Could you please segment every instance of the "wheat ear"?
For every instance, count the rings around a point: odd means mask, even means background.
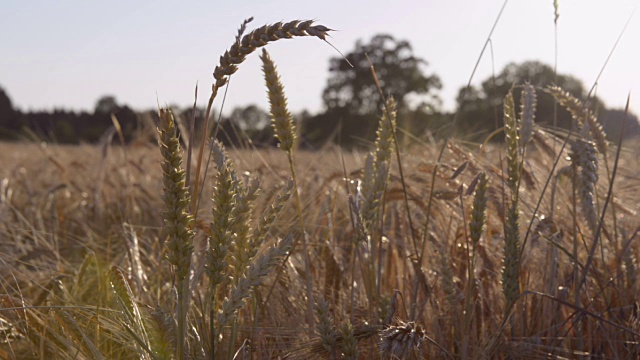
[[[535,110],[537,102],[536,93],[535,88],[529,82],[525,82],[521,95],[520,122],[521,120],[520,129],[520,135],[521,145],[523,149],[532,137],[535,119]]]
[[[211,234],[209,238],[210,250],[208,254],[208,262],[206,270],[209,277],[213,303],[215,306],[215,293],[217,286],[225,281],[226,277],[226,270],[229,264],[227,258],[233,239],[233,232],[231,231],[232,215],[237,196],[236,189],[236,184],[237,181],[233,167],[222,147],[216,140],[213,147],[214,160],[218,169],[218,175],[214,186],[213,197],[213,220],[211,224]]]
[[[475,246],[478,242],[484,229],[486,218],[486,206],[487,200],[486,193],[488,180],[486,173],[483,172],[478,175],[478,179],[475,191],[471,212],[471,219],[469,224],[470,236],[472,242]]]
[[[267,252],[252,262],[244,276],[239,280],[237,284],[230,292],[229,297],[225,298],[217,317],[216,339],[221,340],[221,333],[224,326],[236,317],[239,310],[244,304],[254,288],[262,284],[262,282],[276,264],[285,256],[292,246],[292,237],[286,237],[276,246],[269,248]]]
[[[573,165],[575,169],[580,168],[580,174],[574,173],[576,177],[580,198],[582,204],[585,217],[590,228],[595,234],[599,220],[596,207],[594,202],[595,188],[598,178],[598,159],[596,155],[595,143],[578,138],[570,143],[572,152],[571,157],[573,161]]]
[[[504,121],[507,151],[507,172],[508,178],[507,183],[513,195],[517,194],[518,188],[518,183],[520,175],[520,163],[518,155],[519,151],[519,135],[518,122],[516,118],[514,100],[512,90],[510,90],[504,100]]]
[[[561,105],[570,112],[574,120],[576,121],[578,129],[581,130],[585,124],[588,124],[588,130],[595,143],[597,148],[600,153],[606,155],[609,143],[606,140],[606,134],[592,111],[578,99],[569,93],[556,86],[549,86],[547,90],[556,100]]]
[[[168,249],[167,256],[169,263],[173,265],[175,274],[178,299],[177,300],[177,358],[181,360],[184,356],[184,344],[186,336],[186,324],[189,290],[189,281],[188,276],[191,264],[193,231],[191,230],[193,219],[188,213],[187,209],[190,199],[189,193],[185,180],[185,171],[181,168],[182,162],[182,150],[177,135],[176,125],[173,115],[169,109],[159,109],[160,123],[159,129],[161,145],[164,193],[163,200],[167,209],[164,213],[164,224],[163,231],[169,237],[166,244]]]
[[[426,335],[422,326],[411,323],[401,323],[396,326],[391,326],[381,331],[381,339],[379,343],[380,352],[387,357],[392,359],[421,358],[420,347]]]
[[[504,254],[504,264],[502,276],[503,293],[508,307],[513,302],[519,293],[519,270],[520,266],[519,245],[519,228],[518,189],[520,177],[520,169],[521,163],[518,158],[519,152],[519,140],[518,123],[515,114],[513,95],[511,89],[505,98],[504,105],[504,114],[507,154],[507,170],[508,176],[507,183],[511,192],[510,203],[507,211],[504,232],[505,243],[503,248]]]
[[[208,129],[211,110],[214,100],[218,93],[219,89],[229,82],[229,77],[237,71],[238,67],[246,58],[250,54],[259,48],[264,46],[271,42],[296,37],[313,36],[322,40],[326,40],[327,33],[333,30],[321,25],[314,25],[312,20],[301,21],[299,20],[294,20],[286,23],[279,22],[271,25],[265,25],[243,36],[241,40],[237,39],[225,53],[220,57],[219,64],[214,68],[213,76],[215,81],[212,86],[212,92],[209,99],[205,116],[205,120],[204,129]],[[194,194],[198,194],[198,188],[200,172],[204,151],[204,145],[199,150],[196,172],[196,181]],[[207,131],[204,131],[201,144],[205,144],[207,137]]]
[[[343,359],[352,360],[358,359],[358,341],[354,334],[354,328],[348,319],[342,325],[340,330],[342,337],[342,351]]]
[[[332,321],[333,320],[330,315],[328,305],[321,297],[316,303],[316,310],[319,320],[317,328],[321,343],[323,347],[328,353],[330,359],[336,358],[335,357],[337,346],[337,336],[338,334]]]

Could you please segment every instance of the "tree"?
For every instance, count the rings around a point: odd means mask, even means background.
[[[373,37],[368,44],[358,41],[354,50],[346,55],[348,62],[343,58],[339,57],[330,59],[330,76],[323,94],[323,98],[325,105],[329,111],[336,109],[345,109],[351,114],[365,115],[378,114],[382,103],[370,70],[369,58],[374,66],[383,91],[386,95],[390,95],[395,98],[399,111],[403,111],[407,105],[407,95],[412,94],[428,98],[429,102],[436,108],[439,102],[433,91],[441,88],[440,79],[435,75],[425,75],[422,68],[427,65],[425,60],[414,56],[412,48],[407,40],[397,40],[390,35],[382,34]]]
[[[18,119],[18,113],[14,109],[11,101],[7,93],[0,86],[0,137],[11,137],[10,133],[15,130],[19,129]]]
[[[512,63],[508,64],[494,79],[491,77],[482,82],[480,88],[472,87],[468,89],[461,88],[457,96],[458,125],[459,129],[464,129],[464,134],[475,140],[481,140],[490,133],[503,125],[502,108],[503,98],[514,85],[522,85],[527,81],[539,89],[554,84],[559,86],[579,99],[586,99],[587,92],[581,81],[571,75],[561,74],[555,75],[552,67],[537,61],[528,61],[520,64]],[[537,98],[536,122],[553,125],[555,100],[550,95],[539,92]],[[564,128],[570,128],[572,123],[571,115],[558,105],[558,126]],[[595,98],[590,101],[598,111],[605,112],[605,106],[599,99]],[[520,91],[515,90],[513,95],[517,105],[519,103]]]
[[[427,65],[426,61],[414,55],[411,45],[406,40],[397,40],[390,35],[381,34],[373,37],[369,43],[357,42],[354,50],[346,55],[346,59],[339,57],[330,59],[330,75],[323,93],[323,100],[326,108],[325,112],[313,117],[305,117],[302,122],[303,132],[307,146],[316,147],[331,138],[346,146],[365,145],[374,139],[378,121],[383,103],[371,72],[369,59],[375,68],[383,93],[387,96],[393,96],[396,100],[398,112],[398,126],[403,127],[403,120],[406,114],[428,108],[437,109],[440,103],[435,91],[441,88],[440,79],[435,75],[426,75],[423,68]],[[429,116],[415,117],[411,120],[425,120]],[[412,110],[410,104],[419,104],[417,108]],[[418,124],[417,128],[425,128],[424,124]]]
[[[98,99],[95,106],[94,112],[97,114],[105,114],[109,115],[115,112],[120,108],[114,96],[106,95]]]
[[[257,106],[255,105],[249,105],[245,107],[238,107],[233,110],[230,117],[241,129],[246,131],[259,130],[269,124],[270,117],[269,114]]]

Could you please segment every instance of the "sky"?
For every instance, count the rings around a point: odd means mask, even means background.
[[[254,16],[249,30],[267,23],[297,19],[312,19],[332,29],[330,42],[343,53],[353,50],[358,38],[368,42],[374,34],[385,33],[410,42],[416,55],[428,61],[425,73],[438,75],[444,85],[439,93],[445,110],[453,110],[458,89],[466,85],[504,0],[343,1],[267,1],[263,0],[223,1],[89,1],[71,0],[51,1],[1,0],[0,9],[0,85],[8,94],[16,107],[23,111],[59,108],[92,111],[97,99],[104,95],[114,95],[119,102],[139,110],[156,108],[157,103],[184,107],[193,105],[195,84],[199,84],[198,105],[204,107],[210,94],[213,70],[221,54],[230,46],[243,19]],[[558,72],[576,76],[589,88],[593,85],[625,23],[640,0],[560,0],[558,26]],[[484,54],[472,84],[478,84],[513,61],[539,60],[553,66],[555,57],[553,0],[513,0],[508,2],[491,38],[492,47]],[[279,41],[267,47],[279,70],[292,111],[309,110],[315,113],[323,109],[321,95],[329,73],[329,58],[340,56],[332,47],[315,37]],[[631,91],[631,109],[640,112],[640,14],[636,12],[598,82],[597,93],[609,107],[623,107]],[[252,104],[268,107],[258,54],[254,52],[241,66],[231,81],[225,109]],[[219,107],[220,97],[213,106]]]

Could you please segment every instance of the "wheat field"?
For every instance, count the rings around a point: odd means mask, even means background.
[[[0,359],[325,359],[492,359],[639,358],[640,333],[637,302],[640,213],[637,143],[609,143],[590,108],[561,89],[518,84],[504,97],[505,143],[474,144],[453,138],[398,146],[394,99],[386,99],[371,151],[349,151],[330,146],[313,153],[296,148],[296,126],[287,107],[286,89],[268,52],[260,53],[278,149],[228,149],[200,134],[203,146],[186,147],[188,131],[180,131],[170,109],[160,109],[154,141],[70,146],[41,143],[0,143]],[[274,41],[300,36],[325,37],[329,29],[306,20],[263,26],[242,36],[246,22],[229,51],[220,58],[205,120],[209,121],[212,102],[246,56]],[[552,96],[574,116],[576,132],[566,133],[536,124],[536,96]],[[514,103],[513,92],[522,92],[522,104]]]

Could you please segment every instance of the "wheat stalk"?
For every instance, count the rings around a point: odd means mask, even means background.
[[[306,276],[307,298],[307,313],[310,333],[314,327],[311,268],[305,226],[303,218],[302,204],[300,198],[298,183],[294,165],[293,150],[295,138],[295,127],[290,113],[287,107],[287,101],[282,83],[274,62],[264,48],[261,58],[263,64],[263,71],[270,104],[270,112],[272,119],[272,123],[276,136],[279,141],[279,147],[286,152],[290,171],[294,186],[294,192],[297,208],[299,225],[301,233]],[[295,249],[296,241],[293,246]]]
[[[182,150],[177,135],[176,125],[173,115],[169,109],[160,109],[159,113],[160,119],[159,131],[161,145],[164,193],[163,199],[167,210],[163,214],[164,222],[163,232],[169,237],[166,245],[168,249],[167,256],[169,263],[173,265],[176,281],[178,300],[177,320],[178,324],[177,333],[177,358],[182,359],[184,355],[184,344],[186,336],[186,321],[188,305],[189,287],[188,275],[191,267],[192,241],[194,234],[191,229],[193,220],[192,216],[188,214],[187,209],[190,200],[188,188],[185,182],[185,171],[181,168],[182,162]]]

